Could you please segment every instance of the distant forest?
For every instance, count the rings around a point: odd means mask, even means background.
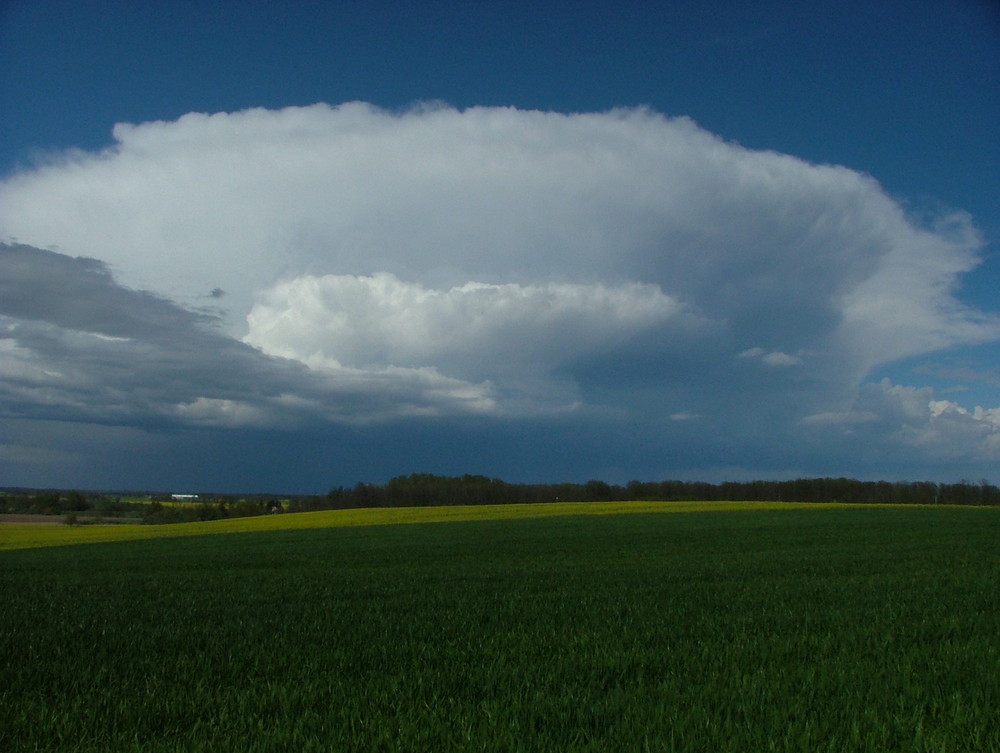
[[[514,484],[478,475],[447,477],[428,474],[414,474],[397,477],[382,485],[361,483],[351,488],[336,487],[323,498],[302,498],[296,502],[295,509],[319,509],[373,507],[537,503],[560,501],[682,501],[771,501],[921,504],[1000,505],[1000,488],[985,481],[956,483],[863,481],[846,478],[820,478],[783,481],[760,481],[712,483],[669,480],[656,482],[633,481],[623,486],[594,480],[583,483],[533,484]]]
[[[325,495],[291,496],[201,494],[182,502],[175,502],[170,494],[147,494],[144,501],[110,492],[94,492],[12,489],[0,490],[0,513],[23,513],[66,516],[66,523],[138,520],[148,523],[168,523],[293,512],[353,508],[538,503],[562,501],[776,501],[830,503],[974,505],[1000,505],[1000,488],[986,481],[957,483],[862,481],[846,478],[820,478],[774,481],[723,482],[718,484],[673,480],[654,482],[632,481],[622,487],[594,479],[585,483],[518,484],[478,475],[452,477],[421,473],[396,477],[383,484],[360,483],[350,488],[335,487]]]

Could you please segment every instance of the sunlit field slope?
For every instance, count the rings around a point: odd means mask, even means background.
[[[0,751],[108,752],[419,751],[1000,751],[1000,510],[993,508],[783,508],[683,514],[571,515],[426,524],[346,526],[36,548],[0,552]]]
[[[792,509],[816,505],[774,502],[560,502],[555,503],[393,508],[370,508],[273,515],[165,525],[45,525],[13,523],[0,525],[0,550],[59,545],[165,537],[352,526],[531,518],[586,514],[597,515],[632,513],[716,511],[758,509]]]

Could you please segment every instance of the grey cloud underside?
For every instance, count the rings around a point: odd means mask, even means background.
[[[231,400],[265,400],[281,381],[274,372],[284,367],[284,378],[301,369],[292,365],[277,368],[251,349],[212,330],[213,322],[207,316],[186,310],[148,292],[129,290],[116,284],[103,262],[71,257],[23,245],[0,246],[0,314],[3,318],[3,408],[8,415],[43,415],[103,421],[146,420],[158,414],[167,419],[176,406],[202,397],[221,396]]]
[[[113,423],[175,423],[226,426],[291,426],[321,419],[347,421],[364,420],[437,407],[450,398],[439,384],[417,378],[383,379],[382,389],[371,389],[378,376],[318,375],[297,361],[271,357],[224,334],[211,317],[178,306],[151,293],[118,286],[103,263],[21,245],[0,245],[0,408],[7,417],[50,418]]]
[[[116,284],[105,264],[97,259],[77,258],[24,245],[2,244],[0,248],[0,311],[8,317],[47,323],[61,328],[119,338],[139,338],[143,340],[171,339],[176,333],[208,323],[208,318],[178,307],[170,302],[151,293],[126,289]]]

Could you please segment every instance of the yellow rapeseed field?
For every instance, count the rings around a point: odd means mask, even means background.
[[[84,525],[0,523],[0,550],[151,538],[313,528],[549,517],[571,515],[599,515],[641,513],[666,513],[807,508],[827,508],[846,505],[774,502],[569,502],[522,504],[353,509],[282,514],[211,521],[156,525],[130,524],[104,524]]]

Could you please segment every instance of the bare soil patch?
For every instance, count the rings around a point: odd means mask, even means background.
[[[0,524],[5,523],[55,524],[64,524],[64,515],[24,514],[9,514],[5,513],[0,515]]]

